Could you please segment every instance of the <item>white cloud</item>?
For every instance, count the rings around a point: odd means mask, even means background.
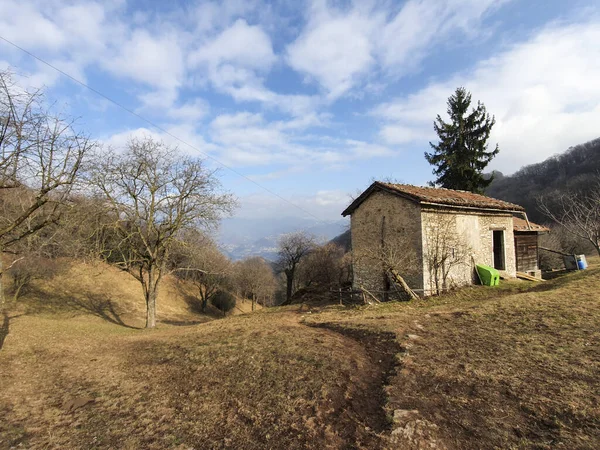
[[[430,129],[424,130],[418,127],[402,125],[397,123],[392,125],[385,125],[381,127],[380,134],[384,141],[390,144],[404,144],[417,141],[426,141],[431,136]]]
[[[0,29],[3,37],[17,45],[38,55],[75,77],[85,82],[85,70],[89,65],[107,60],[107,45],[110,40],[121,42],[123,27],[119,19],[107,20],[108,17],[118,16],[121,6],[119,0],[100,3],[92,1],[84,1],[77,3],[52,0],[43,1],[37,0],[5,0],[0,3]],[[32,80],[31,85],[36,87],[51,86],[61,79],[60,75],[53,70],[36,62],[32,64],[31,58],[13,47],[2,43],[3,48],[11,55],[11,62],[21,70],[28,73]]]
[[[417,69],[435,43],[445,43],[454,35],[478,35],[479,25],[488,12],[509,0],[444,0],[428,2],[420,0],[407,0],[398,11],[389,9],[390,3],[384,3],[384,7],[371,7],[372,2],[357,2],[350,9],[340,10],[324,2],[315,0],[310,11],[307,25],[298,38],[287,47],[287,62],[291,67],[313,79],[326,91],[331,99],[335,99],[360,84],[373,85],[367,80],[380,70],[395,76]]]
[[[52,10],[53,19],[58,24],[69,41],[73,51],[77,51],[80,57],[85,57],[92,59],[100,52],[104,52],[108,35],[117,40],[123,32],[123,25],[112,17],[117,11],[118,3],[111,6],[110,2],[99,3],[93,2],[83,2],[78,4],[68,4],[62,3],[62,6]]]
[[[136,111],[142,113],[151,112],[161,117],[176,120],[185,123],[194,123],[199,121],[207,116],[210,110],[209,104],[201,98],[197,97],[185,102],[177,102],[178,94],[176,89],[169,89],[167,90],[159,90],[147,92],[138,96],[143,105]]]
[[[63,48],[69,40],[63,31],[57,24],[50,20],[37,8],[35,4],[20,1],[8,0],[3,0],[0,4],[0,29],[5,38],[33,50],[45,49],[56,50]]]
[[[86,73],[99,67],[119,80],[136,83],[125,87],[131,92],[136,92],[140,105],[138,111],[165,112],[169,118],[187,117],[196,121],[206,109],[192,104],[182,105],[180,97],[183,88],[211,87],[239,102],[258,102],[271,109],[276,109],[295,116],[313,114],[320,102],[319,97],[296,94],[278,94],[265,86],[265,78],[277,60],[269,35],[258,25],[250,25],[241,15],[251,16],[258,13],[257,3],[238,0],[204,2],[191,6],[187,16],[182,16],[181,10],[173,9],[159,16],[150,12],[133,11],[131,17],[127,16],[126,3],[121,0],[64,2],[57,0],[6,0],[0,3],[0,28],[3,36],[32,51],[81,81],[86,82]],[[63,78],[53,70],[32,62],[29,57],[8,45],[0,44],[7,52],[6,59],[17,66],[31,78],[31,84],[52,86]],[[261,16],[269,16],[272,12],[263,5]]]
[[[373,112],[385,121],[381,131],[381,136],[389,142],[421,142],[427,150],[427,139],[436,140],[431,125],[436,114],[444,112],[446,99],[459,86],[465,86],[473,95],[473,99],[483,101],[489,112],[495,116],[497,122],[491,137],[491,143],[499,142],[501,151],[490,167],[511,173],[522,165],[532,163],[564,150],[570,146],[597,137],[600,120],[600,86],[596,80],[600,79],[600,22],[594,21],[583,24],[550,26],[535,34],[529,41],[515,45],[507,50],[478,64],[472,69],[443,82],[433,83],[413,94],[382,105]]]
[[[203,100],[198,98],[176,106],[175,106],[167,110],[167,114],[170,118],[184,122],[193,122],[198,121],[206,116],[209,111],[209,105]]]
[[[208,41],[202,43],[199,48],[190,53],[188,60],[190,67],[196,71],[191,76],[201,83],[207,79],[215,89],[230,96],[238,102],[259,102],[268,107],[272,107],[296,116],[313,112],[319,103],[319,98],[311,96],[301,95],[278,94],[265,87],[264,78],[277,60],[270,38],[260,26],[250,25],[244,20],[238,18],[236,22]]]
[[[234,18],[239,18],[250,13],[258,8],[258,3],[253,0],[221,0],[219,1],[208,1],[199,3],[193,10],[191,16],[188,17],[196,28],[201,33],[211,32],[210,31],[228,26]],[[264,5],[261,9],[264,9]]]
[[[246,112],[240,112],[235,114],[228,114],[220,115],[215,118],[212,123],[212,127],[219,130],[223,129],[234,128],[256,125],[261,124],[263,121],[262,115],[258,114]]]
[[[451,34],[460,32],[469,35],[477,35],[479,31],[479,23],[487,13],[506,2],[506,0],[450,0],[427,2],[416,0],[408,0],[392,20],[384,26],[378,35],[377,46],[377,52],[383,67],[393,73],[403,73],[416,69],[435,43],[443,43]]]
[[[141,128],[126,130],[106,137],[101,141],[104,145],[118,149],[124,149],[131,140],[134,139],[151,138],[159,141],[163,140],[163,136],[159,132],[151,130],[147,128],[141,127]]]
[[[349,193],[339,190],[324,190],[311,194],[298,194],[288,197],[288,201],[284,201],[266,192],[259,192],[241,196],[239,200],[239,206],[234,215],[239,218],[261,219],[295,217],[300,217],[311,220],[320,220],[320,227],[327,224],[331,225],[336,234],[342,234],[349,221],[341,217],[341,213],[351,201]],[[322,228],[306,230],[313,233]]]
[[[287,60],[290,66],[300,72],[305,73],[316,79],[328,92],[332,98],[337,97],[351,88],[356,82],[357,77],[362,76],[373,64],[371,34],[376,27],[376,22],[355,12],[345,15],[334,12],[321,13],[308,27],[297,40],[290,45],[287,50]]]
[[[107,69],[118,76],[125,76],[153,87],[159,87],[165,90],[178,88],[182,83],[185,69],[181,45],[174,34],[168,34],[157,36],[144,29],[138,29],[133,31],[129,39],[121,43],[118,47],[118,54],[104,63]]]
[[[239,19],[233,25],[222,32],[213,40],[189,55],[189,61],[192,66],[206,64],[213,68],[225,63],[232,63],[238,67],[246,67],[264,70],[268,69],[276,61],[269,36],[258,26],[250,26],[244,19]]]
[[[296,132],[328,118],[318,116],[304,122],[300,119],[296,119],[267,122],[261,114],[243,112],[234,114],[225,114],[216,117],[211,124],[209,133],[212,142],[220,146],[220,157],[228,164],[239,166],[265,166],[275,164],[291,165],[297,170],[306,170],[312,167],[323,169],[333,169],[343,167],[353,161],[362,160],[392,155],[393,151],[385,146],[357,140],[333,140],[320,136],[314,136],[309,143],[303,143],[304,135],[296,136]],[[261,175],[262,178],[273,178],[285,175],[286,171],[277,170],[266,175]]]
[[[201,158],[206,159],[207,155],[213,157],[218,150],[217,146],[205,141],[202,135],[198,134],[194,126],[187,124],[164,126],[168,134],[160,131],[142,127],[134,129],[127,129],[104,137],[101,141],[104,145],[118,149],[124,149],[129,141],[132,139],[150,138],[164,143],[167,145],[178,148],[182,153]],[[216,164],[213,160],[206,161],[212,166]]]
[[[167,108],[174,104],[177,99],[178,93],[176,88],[160,88],[159,89],[148,91],[138,95],[138,98],[142,104],[138,111],[149,110],[163,111]]]
[[[339,190],[318,190],[315,196],[315,203],[320,206],[331,206],[336,205],[338,206],[347,204],[350,200],[350,196],[347,192]]]

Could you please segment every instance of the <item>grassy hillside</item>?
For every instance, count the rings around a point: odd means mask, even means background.
[[[59,269],[55,276],[47,280],[34,280],[24,293],[18,303],[25,313],[64,315],[70,316],[93,315],[116,324],[132,326],[143,326],[145,319],[145,304],[140,283],[127,273],[101,262],[86,263],[68,259],[62,259],[54,263]],[[190,320],[207,320],[208,318],[193,314],[195,307],[195,288],[172,277],[166,277],[161,287],[158,300],[159,320],[165,321]]]
[[[51,262],[56,268],[56,275],[51,278],[43,280],[34,280],[18,301],[18,310],[27,314],[64,315],[69,316],[92,315],[115,324],[142,328],[145,322],[145,304],[140,283],[129,274],[114,267],[98,261],[89,263],[65,258]],[[172,276],[167,276],[161,285],[157,302],[158,308],[158,321],[164,323],[200,323],[218,317],[222,314],[209,304],[207,314],[200,314],[200,304],[195,286]],[[238,304],[232,312],[233,315],[250,312],[250,302],[238,300]],[[7,290],[10,295],[10,276]]]
[[[97,315],[10,314],[2,329],[8,330],[0,357],[0,448],[180,448],[531,448],[599,448],[600,442],[600,296],[595,286],[600,269],[596,260],[590,271],[570,274],[544,283],[510,282],[497,289],[478,286],[461,290],[433,300],[368,306],[359,308],[292,306],[180,327],[164,320],[155,331],[127,328]],[[175,314],[185,314],[185,302],[163,300]]]

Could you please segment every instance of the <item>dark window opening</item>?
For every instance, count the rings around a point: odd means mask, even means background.
[[[493,248],[494,264],[494,268],[498,270],[505,270],[505,255],[504,234],[504,230],[493,230]]]

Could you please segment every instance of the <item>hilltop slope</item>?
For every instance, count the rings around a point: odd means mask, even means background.
[[[0,447],[49,448],[247,448],[408,448],[598,448],[600,444],[600,330],[600,299],[594,282],[600,274],[596,260],[591,269],[543,283],[510,282],[498,288],[475,286],[425,301],[383,304],[359,308],[330,307],[309,309],[304,305],[269,309],[258,313],[211,321],[193,326],[172,326],[163,322],[154,330],[134,330],[88,314],[71,317],[12,314],[5,322],[6,337],[0,356]]]
[[[18,303],[20,308],[28,314],[63,315],[92,315],[116,324],[141,327],[145,323],[145,304],[140,283],[131,275],[115,267],[99,261],[89,262],[64,258],[50,262],[57,267],[57,274],[50,279],[35,280],[24,292]],[[159,323],[200,323],[222,315],[210,304],[206,315],[201,313],[195,285],[181,280],[173,276],[166,276],[161,284],[157,301]],[[233,315],[250,311],[250,302],[239,301]]]
[[[561,154],[549,158],[542,162],[523,167],[510,176],[498,176],[485,192],[488,196],[515,203],[525,207],[531,220],[535,222],[545,223],[549,220],[538,210],[537,198],[542,195],[551,195],[556,192],[575,191],[584,191],[597,182],[600,171],[600,138],[571,148]]]

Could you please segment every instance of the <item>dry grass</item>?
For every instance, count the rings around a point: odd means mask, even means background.
[[[162,322],[154,332],[129,328],[96,314],[48,314],[13,315],[0,358],[0,448],[215,448],[428,448],[433,441],[439,448],[598,448],[600,444],[600,352],[599,348],[600,298],[595,285],[600,269],[596,268],[537,285],[524,282],[505,283],[500,289],[473,287],[431,300],[356,308],[298,306],[272,309],[189,326],[174,326],[175,320]],[[174,296],[167,315],[180,316],[193,324],[185,299]],[[66,401],[85,396],[96,398],[96,402],[67,412]],[[137,305],[126,312],[126,325],[135,325]],[[418,410],[393,422],[393,410]],[[127,301],[114,304],[127,310]]]
[[[413,433],[409,448],[425,448],[432,440],[448,448],[600,448],[600,294],[596,284],[600,274],[596,262],[596,266],[585,272],[575,273],[538,285],[515,281],[495,290],[476,286],[429,301],[366,308],[350,314],[330,311],[313,320],[325,320],[348,327],[360,326],[394,331],[405,349],[396,376],[389,381],[387,410],[417,410],[412,425],[420,419],[423,438]]]
[[[85,263],[68,259],[64,259],[54,262],[60,268],[57,275],[49,280],[35,280],[19,301],[18,310],[28,314],[73,317],[83,315],[92,315],[121,326],[142,327],[145,322],[145,306],[140,283],[130,275],[114,267],[101,262]],[[195,286],[168,275],[161,284],[157,301],[159,322],[175,324],[188,324],[205,322],[221,315],[216,309],[210,307],[206,315],[199,314],[200,305]]]
[[[375,422],[372,432],[354,424],[373,421],[370,415],[360,417],[365,409],[361,390],[368,390],[371,380],[377,378],[378,372],[360,344],[335,333],[300,325],[293,312],[275,316],[268,314],[235,317],[194,327],[165,327],[156,331],[139,331],[116,326],[93,318],[71,320],[21,316],[11,323],[10,335],[0,356],[2,366],[0,402],[4,419],[0,426],[0,447],[21,444],[29,448],[172,448],[182,443],[187,448],[323,448],[323,444],[341,449],[347,441],[367,446],[378,440]],[[63,406],[68,399],[91,395],[97,402],[68,413]]]

